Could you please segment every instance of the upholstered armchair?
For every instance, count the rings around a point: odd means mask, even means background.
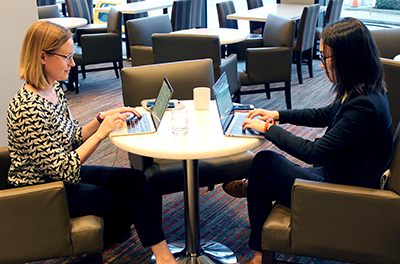
[[[387,264],[400,263],[400,227],[399,223],[400,217],[400,125],[398,125],[395,137],[395,150],[390,169],[386,188],[382,190],[302,180],[296,180],[293,186],[291,208],[279,204],[274,207],[264,225],[262,235],[263,263],[273,263],[273,252],[280,252],[297,255],[355,263],[372,264]]]
[[[136,66],[150,64],[154,63],[152,43],[151,35],[155,33],[168,33],[172,32],[172,27],[169,18],[168,14],[164,14],[166,15],[153,16],[141,18],[130,20],[126,23],[128,32],[130,49],[131,55],[131,62],[132,66]]]
[[[154,59],[155,63],[161,63],[188,60],[209,58],[213,60],[214,82],[215,82],[225,70],[227,75],[231,93],[234,97],[234,101],[240,102],[240,83],[237,71],[237,58],[236,54],[232,54],[222,60],[221,55],[221,46],[218,36],[189,34],[152,34],[152,40]]]
[[[291,109],[291,78],[293,43],[295,24],[293,20],[288,19],[271,14],[269,14],[265,24],[263,38],[259,42],[256,48],[248,48],[246,52],[245,71],[239,72],[241,84],[246,85],[264,84],[264,89],[241,91],[241,94],[248,94],[264,92],[269,100],[271,91],[285,91],[287,109]],[[284,87],[270,88],[270,83],[284,82]]]
[[[57,5],[45,5],[43,6],[38,6],[37,9],[38,13],[38,17],[39,19],[50,18],[60,17],[60,13],[59,9]]]
[[[123,68],[122,59],[122,49],[121,26],[121,21],[122,13],[111,6],[108,17],[107,28],[100,33],[99,29],[95,29],[95,33],[90,34],[88,29],[80,38],[81,40],[81,47],[75,45],[75,52],[74,59],[76,66],[71,69],[70,78],[70,83],[73,83],[78,94],[78,67],[80,65],[83,78],[86,78],[86,71],[94,71],[114,69],[116,77],[119,78],[119,71]],[[107,63],[108,62],[113,63],[113,67],[94,68],[87,70],[84,66],[91,64]]]
[[[201,59],[203,60],[182,61],[170,63],[157,64],[128,68],[123,69],[121,74],[124,105],[131,106],[135,106],[140,105],[140,100],[155,98],[165,75],[174,89],[173,99],[186,100],[193,99],[193,88],[201,86],[206,87],[211,87],[214,83],[213,65],[211,59]],[[162,210],[162,195],[176,192],[183,191],[184,185],[183,162],[174,160],[156,159],[129,154],[129,157],[132,167],[143,170],[149,182],[155,201],[161,212]],[[244,178],[251,163],[254,155],[251,151],[220,158],[199,160],[199,187],[209,186],[211,190],[215,184]]]
[[[8,188],[7,183],[8,170],[10,165],[10,159],[7,147],[1,147],[0,152],[0,243],[0,263],[7,264],[22,263],[88,253],[93,254],[91,261],[95,264],[103,263],[102,259],[103,243],[103,218],[91,215],[70,219],[65,188],[62,182],[56,182],[25,187],[13,188]]]

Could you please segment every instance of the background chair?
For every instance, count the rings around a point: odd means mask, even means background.
[[[399,234],[400,230],[399,222],[400,202],[400,148],[399,144],[400,134],[400,123],[395,136],[395,150],[390,170],[390,174],[386,190],[381,190],[327,183],[301,180],[296,180],[293,186],[291,208],[279,204],[275,205],[264,225],[262,235],[263,263],[272,263],[274,251],[297,255],[355,263],[374,264],[378,263],[385,264],[400,263],[400,236],[393,234]]]
[[[70,83],[74,84],[77,94],[78,92],[78,66],[81,66],[81,72],[84,79],[86,76],[86,71],[94,71],[114,69],[117,78],[119,78],[119,70],[121,70],[123,66],[122,61],[122,50],[121,27],[121,21],[122,13],[113,7],[111,7],[108,18],[107,27],[104,33],[97,33],[100,31],[95,30],[96,33],[91,34],[85,34],[81,35],[81,47],[75,45],[75,52],[74,59],[76,66],[71,69],[70,78]],[[107,67],[87,69],[84,66],[91,64],[105,63],[108,62],[112,62],[114,67]]]
[[[263,38],[259,42],[257,48],[248,48],[246,52],[245,71],[239,73],[242,85],[247,85],[264,84],[264,89],[260,90],[255,90],[241,91],[241,94],[248,94],[265,92],[268,99],[270,98],[270,92],[285,90],[285,96],[287,109],[291,109],[291,73],[292,65],[293,43],[295,24],[293,20],[269,14],[265,24]],[[284,87],[270,88],[270,83],[284,82]]]
[[[25,187],[7,189],[7,181],[10,159],[7,147],[1,147],[0,152],[0,208],[1,212],[0,217],[0,263],[23,263],[87,253],[93,254],[91,261],[95,264],[103,263],[102,259],[103,243],[103,218],[91,215],[70,219],[65,188],[62,182],[56,182]]]
[[[37,6],[53,5],[56,5],[56,0],[36,0],[37,4]]]
[[[192,8],[192,0],[181,0],[177,1],[174,1],[173,4],[171,14],[171,20],[172,30],[174,31],[193,28],[192,27],[192,20],[191,16]]]
[[[230,87],[231,94],[234,95],[234,101],[240,101],[240,84],[237,72],[237,56],[234,54],[229,55],[226,59],[221,59],[221,47],[218,36],[204,35],[180,34],[152,34],[152,40],[154,59],[155,63],[159,63],[198,59],[211,58],[213,62],[214,72],[214,81],[216,81],[224,71],[226,71]]]
[[[320,4],[310,5],[311,6],[304,7],[297,31],[297,37],[295,38],[294,45],[293,49],[294,53],[293,59],[297,66],[297,71],[299,83],[302,84],[303,82],[302,69],[302,65],[304,62],[308,66],[310,78],[314,77],[313,76],[313,51],[315,35],[317,20],[319,12]]]
[[[59,9],[57,5],[45,5],[43,6],[39,6],[37,7],[38,13],[38,18],[40,19],[49,18],[60,17],[60,13]]]
[[[262,34],[265,23],[266,22],[250,21],[249,22],[250,28],[250,32],[253,33],[258,34]],[[247,4],[248,10],[255,9],[253,8],[258,8],[263,6],[263,1],[261,0],[246,0]]]
[[[236,12],[235,10],[234,1],[223,1],[225,2],[216,3],[217,12],[218,16],[219,24],[220,28],[229,28],[238,29],[238,25],[237,20],[226,19],[226,16]],[[246,48],[254,46],[254,39],[258,40],[255,43],[258,43],[259,38],[261,40],[261,34],[257,34],[251,33],[245,41],[237,43],[226,45],[227,53],[229,55],[233,53],[237,55],[238,60],[245,60],[245,54]],[[222,53],[223,58],[225,54],[225,49],[222,49],[223,55]],[[224,48],[226,46],[221,46]]]
[[[384,58],[393,59],[396,55],[400,54],[400,28],[387,28],[383,29],[377,29],[371,30],[371,33],[374,39],[380,53],[380,56]]]
[[[384,76],[387,89],[388,90],[387,95],[389,103],[390,111],[392,118],[392,124],[396,124],[400,122],[400,111],[398,108],[398,104],[400,101],[400,62],[389,59],[381,59],[383,66],[384,72]],[[396,128],[395,125],[392,125],[393,133],[394,133]]]
[[[171,63],[157,64],[128,68],[123,69],[121,74],[124,105],[133,106],[140,105],[140,101],[144,99],[156,98],[164,76],[168,78],[174,90],[173,99],[186,100],[193,99],[193,88],[202,86],[211,88],[214,83],[213,65],[211,59],[204,59],[202,60],[183,61]],[[183,163],[179,161],[145,158],[137,155],[129,154],[129,158],[132,166],[144,171],[149,182],[155,200],[161,212],[162,206],[162,195],[182,191],[184,187]],[[226,157],[211,159],[199,160],[199,184],[201,187],[206,186],[213,188],[214,184],[244,178],[253,158],[253,153],[249,151],[243,153]]]
[[[136,66],[150,64],[154,63],[152,43],[151,35],[154,33],[168,33],[172,32],[172,28],[168,14],[163,15],[153,16],[130,20],[126,23],[128,32],[131,55],[131,62],[132,66]]]
[[[314,55],[317,55],[317,53],[319,49],[319,45],[321,37],[322,32],[325,26],[334,22],[338,20],[340,17],[341,12],[343,4],[343,0],[330,0],[328,3],[323,22],[323,27],[318,27],[316,28],[314,44]]]

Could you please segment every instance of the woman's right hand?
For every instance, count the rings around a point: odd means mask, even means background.
[[[122,127],[126,121],[127,116],[123,114],[119,113],[114,113],[116,114],[110,115],[105,117],[103,121],[100,125],[95,134],[99,136],[101,140],[104,140],[109,135],[112,130]]]
[[[261,109],[257,109],[250,111],[247,116],[247,118],[254,119],[252,118],[258,117],[259,120],[265,121],[271,118],[275,120],[279,120],[279,112],[277,111],[272,111]]]

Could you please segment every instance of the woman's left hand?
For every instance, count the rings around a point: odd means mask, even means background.
[[[246,118],[243,123],[243,130],[249,129],[253,129],[259,132],[264,133],[265,126],[265,122],[259,119],[256,119]]]
[[[122,114],[125,113],[132,113],[136,116],[140,118],[141,118],[142,115],[134,108],[132,107],[121,107],[109,111],[103,112],[102,113],[100,117],[103,119],[104,119],[108,116],[112,116],[123,121],[126,121],[126,119],[129,115],[128,114],[124,115]]]

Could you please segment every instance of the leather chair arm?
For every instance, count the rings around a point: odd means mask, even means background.
[[[291,81],[291,66],[292,48],[282,47],[262,47],[260,48],[251,48],[247,49],[246,56],[246,74],[241,74],[241,83],[244,85],[250,85],[254,83],[260,84],[261,83],[269,83],[277,80],[284,81]],[[269,74],[264,74],[267,72]]]
[[[0,229],[0,263],[7,263],[11,261],[20,263],[24,263],[28,261],[53,258],[72,255],[73,251],[71,245],[71,226],[65,189],[62,182],[54,182],[32,186],[1,190],[0,195],[0,224],[3,228]],[[34,248],[30,245],[36,245]]]
[[[231,54],[226,58],[221,60],[219,77],[224,71],[226,71],[227,76],[231,94],[233,94],[237,92],[241,87],[239,82],[238,81],[237,60],[237,55],[235,54]]]
[[[361,263],[398,263],[400,259],[400,252],[398,248],[400,241],[400,236],[396,235],[400,233],[400,228],[398,224],[400,217],[400,196],[394,192],[387,190],[381,190],[333,184],[300,180],[296,180],[292,192],[291,225],[292,254],[305,254],[310,256]],[[342,252],[339,257],[336,252]],[[367,260],[364,256],[369,256]]]
[[[99,34],[86,34],[81,36],[82,55],[86,64],[106,62],[110,62],[115,61],[122,60],[122,52],[121,35],[114,33],[103,33]],[[114,48],[118,46],[120,48]]]
[[[153,48],[150,46],[132,45],[134,46],[130,46],[131,56],[131,62],[132,66],[136,66],[152,64],[154,63]]]

